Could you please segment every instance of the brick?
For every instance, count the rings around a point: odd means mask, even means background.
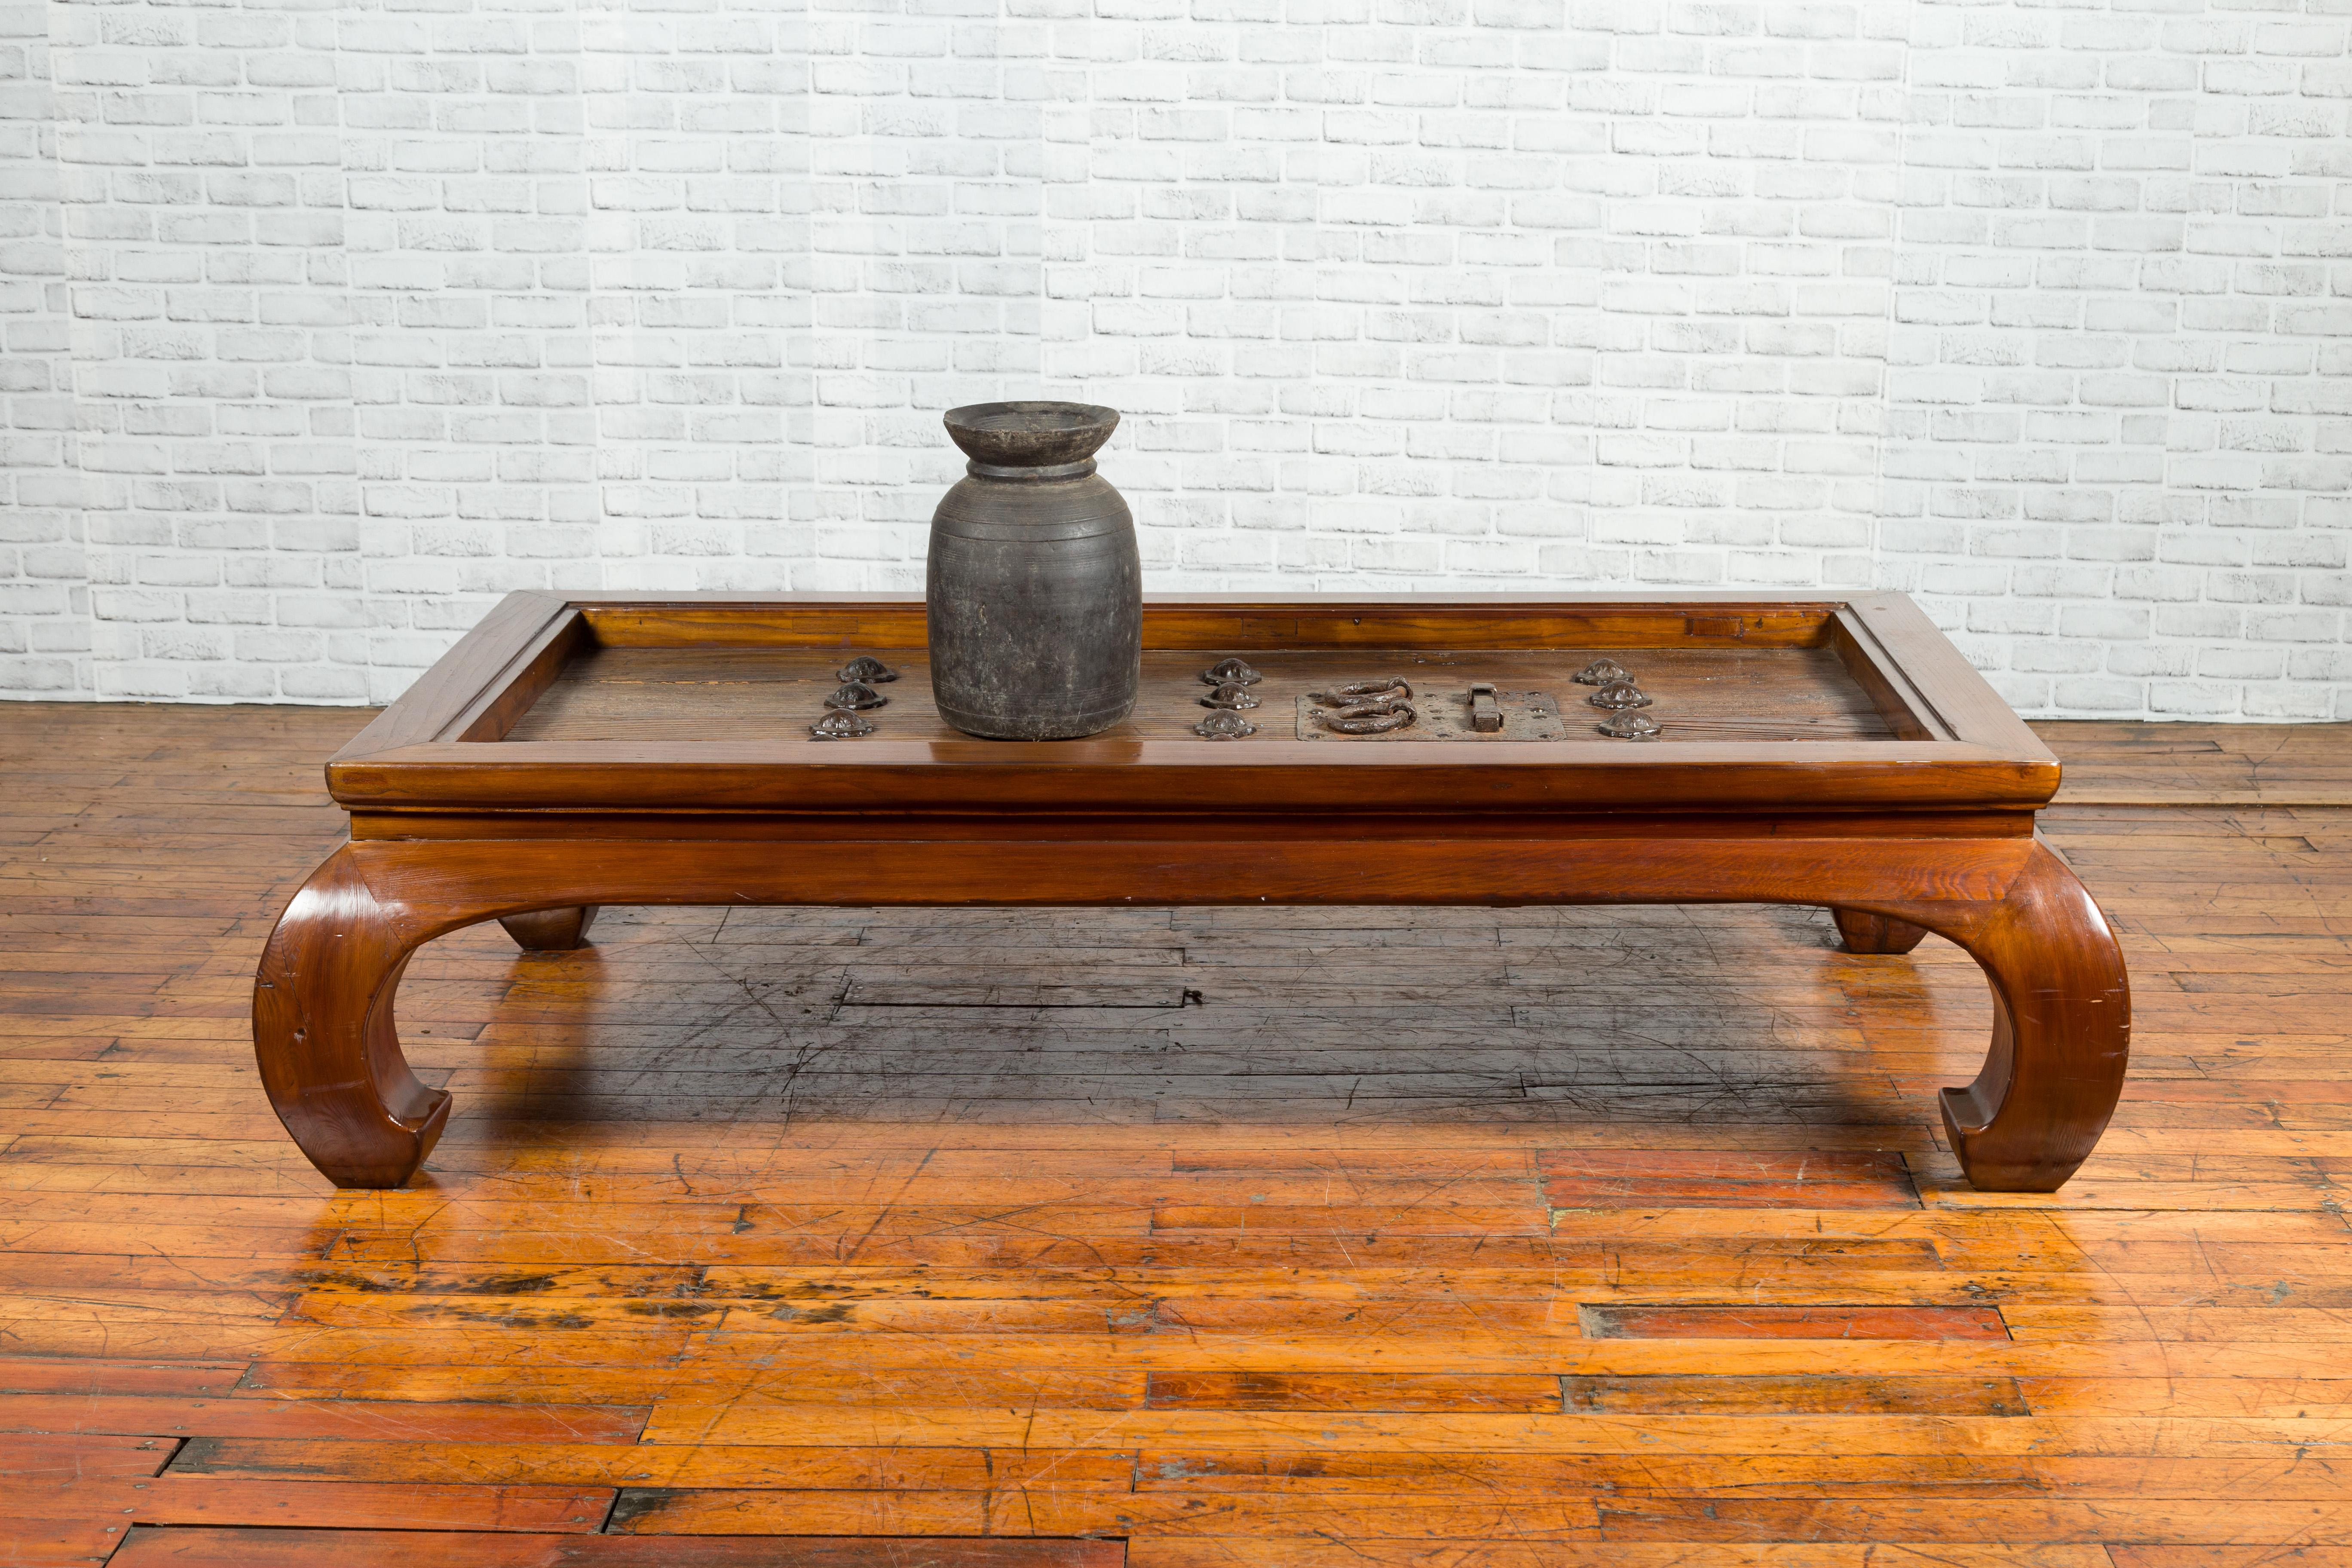
[[[2352,235],[2336,217],[2351,75],[2342,19],[2225,10],[1673,6],[1652,0],[1322,0],[1279,15],[1118,0],[1064,34],[1076,7],[1045,0],[983,27],[908,6],[799,22],[752,7],[642,15],[191,13],[124,7],[56,35],[51,64],[68,107],[52,166],[0,176],[0,328],[9,335],[0,464],[17,507],[0,573],[6,689],[348,702],[395,692],[506,585],[876,587],[919,582],[924,512],[955,469],[935,426],[948,402],[1070,389],[1129,412],[1105,465],[1134,501],[1162,585],[1705,583],[1917,589],[2014,701],[2061,713],[2332,713],[2340,646],[2352,455]],[[804,119],[780,120],[798,48],[820,63]],[[1036,72],[1053,57],[1085,64],[1058,99]],[[221,646],[170,627],[281,627]]]

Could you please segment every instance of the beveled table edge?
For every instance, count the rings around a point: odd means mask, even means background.
[[[1270,734],[1234,743],[1166,738],[1011,743],[971,740],[706,742],[512,742],[499,739],[573,652],[594,642],[587,612],[641,609],[652,614],[721,611],[730,622],[761,608],[876,610],[903,623],[922,603],[901,594],[510,595],[327,765],[330,793],[350,810],[647,809],[794,812],[1091,809],[1213,816],[1246,806],[1295,810],[1538,810],[1572,815],[1656,805],[1697,810],[1769,807],[2031,810],[2048,803],[2059,785],[2059,763],[1907,596],[1714,593],[1264,595],[1150,595],[1148,617],[1180,616],[1185,609],[1310,618],[1326,626],[1349,613],[1473,617],[1485,609],[1647,616],[1689,606],[1707,612],[1815,618],[1876,700],[1918,716],[1919,738],[1882,742],[1701,742],[1561,748],[1560,742],[1482,744],[1476,757],[1430,757],[1397,747],[1331,748]],[[1739,646],[1737,634],[1687,637],[1700,646]]]

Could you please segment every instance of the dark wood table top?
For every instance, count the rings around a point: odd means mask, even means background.
[[[942,723],[930,699],[920,600],[860,595],[591,597],[514,594],[329,765],[335,798],[358,814],[504,810],[724,812],[961,811],[1564,813],[1629,808],[2027,812],[2049,801],[2058,763],[1916,606],[1900,595],[1779,599],[1727,595],[1159,600],[1147,605],[1142,692],[1129,720],[1084,742],[1005,742],[967,738]],[[1425,712],[1465,709],[1471,682],[1491,682],[1517,704],[1504,733],[1480,736],[1442,722],[1381,736],[1336,736],[1310,719],[1305,699],[1334,683],[1395,675],[1412,682]],[[896,668],[870,736],[825,742],[809,734],[843,663],[865,653]],[[1653,698],[1655,741],[1610,739],[1576,674],[1604,655],[1627,667]],[[1234,656],[1262,671],[1247,739],[1204,740],[1202,670]]]

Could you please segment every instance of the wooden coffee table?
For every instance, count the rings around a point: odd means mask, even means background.
[[[587,597],[513,594],[327,765],[352,835],[292,899],[256,977],[256,1050],[273,1106],[305,1154],[341,1186],[397,1187],[432,1150],[451,1103],[406,1068],[394,1026],[394,996],[410,954],[433,937],[496,917],[528,948],[577,946],[598,904],[989,905],[1787,903],[1829,906],[1854,952],[1903,952],[1934,931],[1972,953],[1995,998],[1993,1040],[1975,1082],[1940,1093],[1949,1144],[1979,1189],[2053,1191],[2093,1149],[2116,1102],[2128,1053],[2128,984],[2117,944],[2095,903],[2034,829],[2060,766],[1916,607],[1900,595],[1783,600],[1734,595],[1160,601],[1146,607],[1143,695],[1130,721],[1089,741],[1013,744],[968,739],[942,726],[929,700],[921,603],[856,595]],[[1337,734],[1317,692],[1395,675],[1412,685],[1417,721],[1384,734]],[[867,736],[814,739],[839,668],[862,654],[896,667]],[[1609,739],[1579,673],[1606,656],[1632,671],[1662,732],[1654,740]],[[1236,656],[1258,671],[1246,738],[1203,739],[1205,668]],[[1474,684],[1492,685],[1502,730],[1482,733],[1472,715]]]

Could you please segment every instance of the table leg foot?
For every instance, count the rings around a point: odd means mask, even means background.
[[[548,910],[500,918],[499,923],[520,948],[528,952],[568,952],[587,945],[586,935],[598,912],[600,906],[589,905]]]
[[[1897,955],[1909,952],[1928,934],[1926,928],[1890,917],[1840,908],[1831,910],[1846,951],[1860,954]]]
[[[1994,997],[1994,1027],[1988,1057],[1972,1084],[1941,1090],[1941,1112],[1950,1143],[1971,1184],[1981,1191],[2053,1192],[2070,1177],[2099,1140],[2119,1098],[2128,1056],[2130,1005],[2128,980],[2119,945],[2101,911],[2069,868],[2038,838],[2022,871],[1998,904],[1905,912],[1969,951],[1985,972]]]
[[[369,886],[349,845],[324,862],[289,904],[268,944],[255,981],[254,1029],[257,1058],[264,1084],[282,1124],[312,1163],[339,1186],[384,1188],[402,1185],[423,1162],[440,1135],[450,1110],[449,1095],[418,1081],[401,1055],[393,1013],[394,994],[413,949],[436,931],[408,923]]]

